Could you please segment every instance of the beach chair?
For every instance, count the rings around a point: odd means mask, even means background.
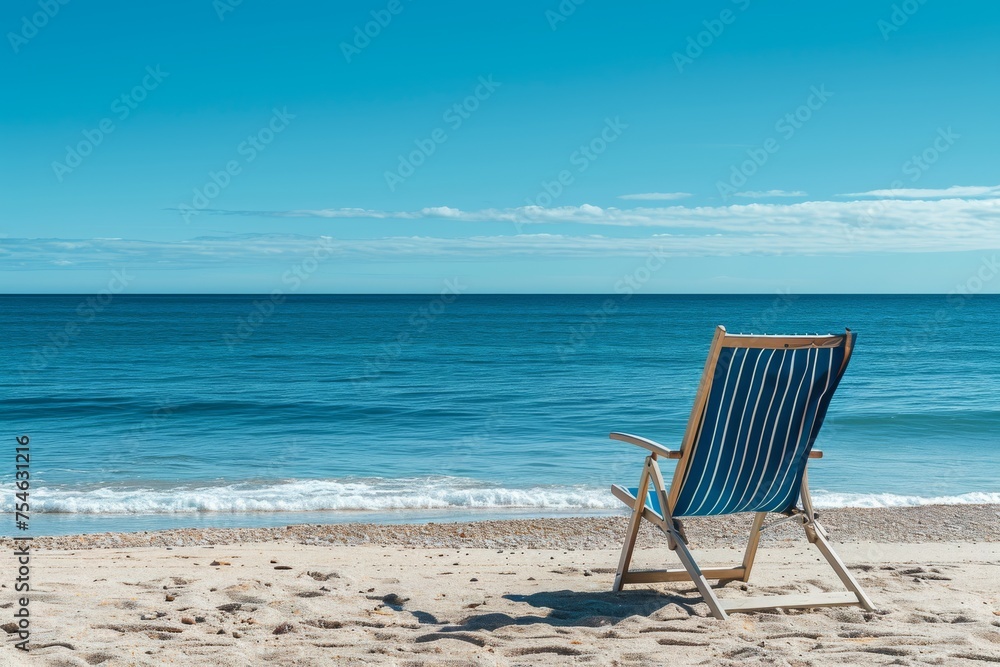
[[[720,325],[716,330],[680,449],[675,452],[649,439],[625,433],[611,433],[610,438],[639,446],[648,451],[637,488],[612,487],[613,494],[633,510],[613,587],[619,592],[625,584],[693,581],[715,618],[726,619],[728,612],[788,608],[857,605],[873,612],[871,601],[830,545],[825,530],[818,522],[808,490],[807,461],[823,455],[812,448],[831,399],[850,358],[857,334],[810,336],[731,335]],[[817,546],[849,592],[719,600],[706,580],[748,580],[762,531],[790,520],[801,524],[809,542]],[[740,566],[718,569],[700,569],[691,554],[681,521],[685,517],[726,515],[738,513],[754,513],[749,538]],[[636,538],[643,518],[661,529],[684,568],[637,572],[629,569]],[[677,460],[672,482],[667,488],[659,467],[659,459]],[[769,512],[785,515],[765,525]]]

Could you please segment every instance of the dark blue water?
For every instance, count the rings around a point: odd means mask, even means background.
[[[84,296],[0,296],[5,322],[0,372],[0,437],[31,436],[34,525],[40,533],[198,525],[291,523],[290,509],[313,521],[367,520],[606,511],[616,506],[607,486],[637,479],[643,451],[606,438],[611,429],[638,433],[677,447],[716,323],[734,332],[774,333],[859,332],[858,346],[817,443],[827,457],[811,466],[810,477],[821,505],[881,505],[935,502],[1000,502],[1000,358],[992,335],[1000,316],[1000,298],[927,296],[444,296],[295,296],[278,303],[254,296],[115,296],[107,303]],[[13,486],[13,455],[0,479]],[[11,510],[12,493],[4,493],[0,508]]]

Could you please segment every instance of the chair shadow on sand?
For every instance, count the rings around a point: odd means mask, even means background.
[[[505,626],[519,625],[546,624],[557,627],[599,627],[613,625],[633,616],[649,617],[663,608],[674,605],[684,610],[692,618],[701,616],[694,611],[694,605],[702,603],[693,588],[689,597],[650,590],[623,592],[591,592],[567,590],[539,592],[528,595],[510,594],[502,597],[513,602],[524,603],[536,608],[552,610],[547,614],[527,614],[516,616],[501,612],[474,614],[455,624],[444,624],[438,632],[494,631]],[[432,615],[425,612],[413,611],[414,616],[422,623],[439,624],[438,620]]]

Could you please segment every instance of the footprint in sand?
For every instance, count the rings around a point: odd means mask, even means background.
[[[416,644],[448,639],[466,642],[481,647],[486,646],[486,641],[478,636],[468,633],[450,633],[436,632],[419,636],[413,640]]]
[[[507,652],[508,655],[515,656],[521,656],[541,654],[553,654],[567,656],[578,656],[587,655],[583,651],[563,646],[542,646],[540,647],[529,647],[517,649],[513,649]]]

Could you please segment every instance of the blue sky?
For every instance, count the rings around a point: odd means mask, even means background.
[[[130,292],[290,292],[286,271],[299,270],[298,292],[437,292],[448,279],[460,278],[471,292],[613,292],[621,277],[640,273],[645,292],[949,292],[973,278],[1000,248],[1000,134],[997,130],[1000,5],[987,2],[911,2],[768,3],[746,0],[693,3],[509,2],[182,0],[170,3],[10,0],[0,10],[5,42],[0,52],[8,101],[0,110],[5,211],[0,228],[0,292],[98,292],[125,269]]]

